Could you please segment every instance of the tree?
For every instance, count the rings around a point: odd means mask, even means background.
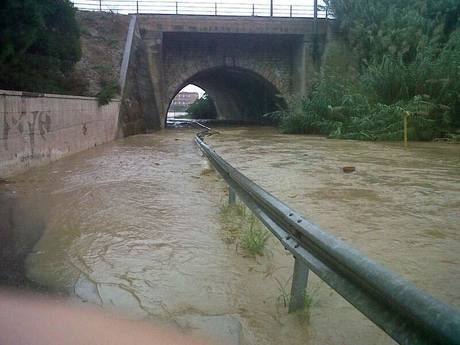
[[[4,0],[0,2],[0,57],[0,88],[40,92],[65,92],[67,88],[66,83],[66,77],[72,69],[74,65],[81,57],[80,38],[79,28],[75,16],[75,8],[69,0]]]
[[[187,108],[187,112],[191,118],[198,119],[216,119],[217,115],[216,109],[213,101],[206,93],[200,98],[198,99]]]

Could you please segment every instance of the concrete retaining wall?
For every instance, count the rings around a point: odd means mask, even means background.
[[[24,171],[31,167],[45,164],[69,154],[75,153],[115,139],[118,131],[118,118],[120,103],[117,99],[107,105],[99,107],[95,98],[74,96],[43,94],[36,94],[24,92],[0,90],[0,177],[7,177]]]

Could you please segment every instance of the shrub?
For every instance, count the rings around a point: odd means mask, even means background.
[[[101,90],[97,95],[97,99],[99,106],[105,105],[107,104],[118,94],[119,90],[119,86],[117,81],[115,80],[111,80],[109,81],[100,83],[102,84]]]
[[[410,3],[391,0],[383,2],[375,0],[329,0],[326,5],[332,8],[345,36],[360,62],[358,78],[346,68],[341,75],[337,69],[326,64],[336,62],[340,48],[337,44],[331,52],[335,59],[325,57],[320,76],[307,98],[288,103],[287,110],[277,115],[281,132],[288,133],[321,134],[336,138],[368,140],[401,140],[403,136],[403,114],[410,112],[408,137],[412,140],[429,140],[442,137],[455,137],[460,127],[460,31],[459,25],[460,2],[451,0],[416,0]],[[349,56],[348,60],[353,60],[353,56]]]

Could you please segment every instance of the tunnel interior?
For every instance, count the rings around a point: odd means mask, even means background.
[[[270,123],[269,118],[265,114],[285,108],[286,104],[281,94],[285,95],[287,90],[286,81],[291,82],[291,64],[295,48],[298,44],[298,36],[284,35],[218,33],[203,33],[165,32],[163,38],[163,59],[167,76],[167,102],[171,103],[172,99],[187,85],[192,84],[202,88],[214,102],[217,112],[217,119],[260,124]]]
[[[270,123],[270,118],[263,115],[280,109],[286,106],[284,100],[280,95],[276,88],[268,81],[253,72],[244,69],[232,67],[216,67],[200,72],[191,77],[178,87],[176,94],[186,85],[191,84],[198,86],[206,92],[213,101],[217,112],[217,119],[259,124],[266,124]]]

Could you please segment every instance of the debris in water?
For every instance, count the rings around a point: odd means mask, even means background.
[[[200,173],[202,175],[208,175],[213,172],[213,169],[208,160],[202,160],[202,169]]]
[[[344,173],[349,173],[357,171],[355,170],[357,169],[353,166],[346,166],[342,168],[342,169]]]

